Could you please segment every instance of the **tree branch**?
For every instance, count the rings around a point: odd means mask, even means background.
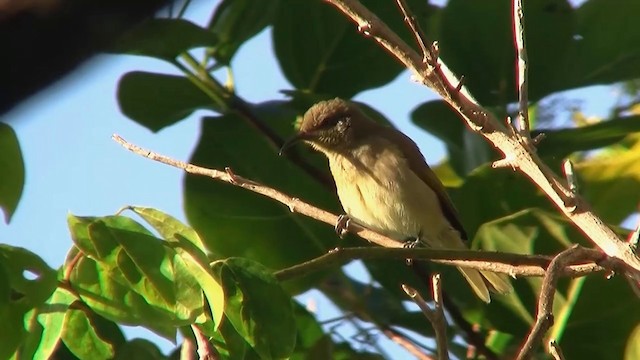
[[[458,88],[459,81],[456,77],[437,56],[433,50],[433,45],[429,50],[431,55],[424,64],[420,55],[408,45],[379,18],[356,0],[325,0],[337,8],[356,23],[361,31],[372,38],[412,71],[414,77],[440,94],[449,105],[458,112],[472,130],[478,132],[503,153],[509,164],[522,172],[534,182],[565,215],[580,228],[587,237],[608,255],[619,259],[626,264],[626,271],[637,279],[640,279],[640,260],[634,253],[626,242],[620,240],[615,233],[601,221],[580,196],[572,194],[563,181],[545,165],[529,145],[520,141],[517,136],[511,135],[499,121],[489,112],[480,106],[464,87]]]
[[[551,259],[544,256],[515,254],[467,250],[441,250],[422,248],[404,249],[402,243],[362,227],[351,221],[348,230],[372,243],[382,246],[382,248],[353,248],[339,249],[302,264],[280,271],[275,275],[281,280],[286,280],[292,277],[302,275],[338,263],[353,259],[382,258],[414,259],[431,260],[438,263],[489,271],[506,273],[512,276],[542,276]],[[292,197],[273,188],[236,175],[228,168],[224,171],[205,168],[177,160],[142,148],[128,142],[118,135],[115,134],[111,137],[125,148],[139,155],[183,170],[189,173],[206,176],[238,186],[270,198],[287,206],[291,212],[298,213],[331,225],[336,223],[338,216],[309,204],[297,198]],[[559,271],[563,276],[580,276],[605,269],[614,269],[622,266],[614,259],[607,259],[598,263],[567,266]],[[584,249],[593,258],[603,259],[599,251]]]
[[[382,329],[382,333],[386,336],[391,340],[403,348],[417,359],[420,360],[436,360],[428,355],[424,353],[412,342],[408,339],[403,336],[396,331],[390,328],[385,328],[387,329]]]
[[[560,347],[555,340],[553,340],[549,342],[548,346],[548,350],[549,354],[553,357],[554,360],[564,360],[564,356],[562,351]]]
[[[560,269],[573,262],[579,260],[589,259],[593,261],[599,261],[599,257],[591,251],[576,245],[558,254],[551,262],[544,278],[539,297],[537,311],[536,320],[531,329],[529,334],[516,359],[519,360],[524,360],[532,358],[534,349],[542,340],[548,329],[552,326],[554,321],[553,310],[553,304],[557,281],[560,275]]]
[[[399,259],[428,260],[435,263],[508,274],[513,277],[519,276],[532,277],[545,277],[545,272],[553,258],[548,256],[515,254],[507,253],[469,250],[445,250],[422,248],[412,248],[353,247],[349,248],[337,248],[323,255],[308,261],[279,271],[274,274],[279,281],[285,281],[295,278],[304,276],[310,273],[343,264],[356,259],[368,260],[375,259]],[[605,268],[615,267],[615,263],[605,262],[580,264],[569,264],[558,271],[560,276],[573,277],[578,277],[605,270]],[[596,250],[587,250],[594,256],[603,257],[602,253]]]
[[[306,203],[297,198],[292,197],[272,188],[234,174],[228,167],[225,171],[213,169],[208,169],[174,159],[142,148],[126,141],[115,133],[111,138],[120,144],[125,148],[137,154],[145,157],[183,170],[188,173],[206,176],[214,179],[223,181],[246,189],[273,199],[287,206],[291,212],[298,213],[315,219],[324,222],[333,226],[337,222],[338,216],[309,204]],[[364,228],[351,221],[347,230],[371,242],[384,247],[396,248],[404,246],[402,243]]]
[[[518,89],[519,105],[518,121],[519,125],[518,132],[520,138],[524,141],[530,141],[528,106],[528,73],[527,69],[528,59],[525,42],[524,14],[522,4],[522,0],[513,0],[512,3],[513,16],[512,14],[515,42],[517,52],[516,75]]]
[[[406,285],[401,285],[406,294],[415,302],[432,325],[436,334],[436,339],[438,360],[449,360],[448,347],[448,340],[446,332],[447,323],[444,314],[444,309],[442,301],[442,291],[440,274],[433,274],[431,278],[432,290],[432,295],[434,302],[434,309],[429,308],[429,307],[418,291]]]

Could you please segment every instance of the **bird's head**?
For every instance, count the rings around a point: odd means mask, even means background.
[[[339,152],[347,150],[356,145],[363,134],[367,134],[367,129],[373,122],[367,118],[357,106],[342,99],[336,98],[334,99],[320,102],[315,104],[305,113],[297,134],[284,143],[280,152],[281,154],[288,148],[299,141],[303,141],[309,144],[315,149],[325,153],[332,152]]]

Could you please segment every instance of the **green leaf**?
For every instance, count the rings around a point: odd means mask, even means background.
[[[0,342],[0,357],[5,358],[10,358],[13,360],[27,360],[36,359],[35,354],[37,349],[42,341],[43,327],[37,320],[37,313],[34,308],[25,314],[3,314],[2,318],[5,324],[0,330],[0,335],[2,339]]]
[[[8,358],[20,346],[24,349],[19,352],[27,354],[26,358],[30,358],[35,352],[41,339],[42,327],[37,323],[35,309],[40,306],[49,298],[56,288],[57,280],[56,272],[52,269],[38,256],[23,248],[0,244],[0,277],[2,293],[0,295],[0,318],[4,321],[0,329],[0,358]]]
[[[25,332],[25,326],[28,322],[29,317],[22,313],[13,312],[7,308],[0,311],[0,316],[5,324],[0,329],[0,336],[2,340],[0,343],[0,358],[8,358],[17,352],[26,354],[25,359],[32,359],[34,349],[37,345],[33,339],[39,340],[39,330],[41,331],[39,324],[34,324],[38,327]],[[29,342],[28,347],[24,343]],[[23,347],[27,350],[21,351]]]
[[[355,350],[349,342],[345,341],[338,344],[334,347],[334,350],[332,355],[332,359],[337,360],[382,360],[386,358],[380,354],[373,352],[367,351],[366,349],[360,350]]]
[[[545,136],[538,146],[538,154],[543,157],[548,157],[563,158],[573,152],[594,149],[614,144],[620,141],[631,133],[640,131],[640,116],[630,116],[628,117],[606,120],[596,124],[577,128],[553,130],[538,129],[532,133],[532,138],[538,134],[543,133]]]
[[[127,73],[121,77],[118,85],[117,98],[120,111],[126,116],[152,131],[156,132],[185,118],[198,109],[207,109],[216,110],[213,101],[190,81],[187,77],[147,72],[136,71]]]
[[[630,25],[636,22],[636,14],[640,12],[640,4],[636,2],[625,2],[613,7],[607,0],[589,0],[576,10],[565,0],[528,1],[524,6],[525,26],[529,76],[529,100],[536,101],[552,93],[574,88],[599,84],[610,84],[640,77],[640,29]],[[484,106],[503,105],[516,101],[515,72],[514,67],[515,55],[512,36],[511,3],[504,1],[491,1],[469,2],[462,0],[452,0],[443,8],[438,34],[440,56],[455,73],[465,76],[465,84]]]
[[[145,207],[131,206],[127,208],[144,218],[143,219],[150,225],[167,241],[178,241],[178,236],[188,241],[204,254],[205,254],[207,250],[204,244],[195,230],[189,227],[168,214],[156,209]]]
[[[514,65],[516,57],[512,35],[511,4],[507,1],[479,1],[451,0],[443,10],[440,25],[439,50],[444,62],[457,74],[465,77],[465,85],[483,106],[499,105],[515,101],[516,97],[515,74]],[[558,61],[564,60],[572,41],[574,18],[574,11],[566,0],[526,1],[524,8],[529,77],[529,99],[535,101],[556,90],[568,88],[566,84],[559,84],[564,75],[557,67]]]
[[[544,254],[553,255],[577,242],[585,243],[584,237],[572,225],[567,219],[559,215],[538,209],[528,209],[483,224],[477,232],[473,242],[475,246],[490,251],[497,251],[521,254]],[[484,308],[487,323],[492,324],[498,330],[515,336],[514,341],[519,341],[520,334],[526,334],[535,317],[535,310],[542,279],[529,277],[512,281],[515,291],[505,295],[494,295],[491,305]],[[561,283],[560,292],[556,294],[554,305],[555,314],[565,303],[564,299],[565,283]]]
[[[155,344],[145,339],[136,338],[123,344],[118,347],[115,359],[118,360],[127,360],[131,359],[142,360],[162,360],[166,358]]]
[[[72,239],[78,249],[90,257],[101,260],[114,256],[117,244],[104,242],[94,242],[91,238],[89,232],[89,225],[100,219],[96,217],[80,217],[69,214],[67,220]]]
[[[464,122],[454,110],[442,100],[425,102],[412,111],[411,118],[414,123],[445,142],[448,151],[450,164],[457,173],[462,175],[466,175],[479,166],[492,160],[495,156],[495,151],[491,148],[483,137],[471,131],[465,126]]]
[[[9,269],[5,268],[4,261],[0,261],[0,313],[7,312],[10,306],[12,299],[12,292],[10,278],[8,273]]]
[[[66,313],[64,317],[64,330],[62,336],[63,341],[69,350],[76,356],[81,359],[110,359],[114,357],[115,351],[115,345],[103,338],[99,331],[97,322],[105,322],[107,321],[92,313],[88,310],[72,306]]]
[[[205,177],[187,174],[185,178],[185,211],[190,223],[213,253],[221,257],[246,257],[259,262],[270,268],[279,269],[291,266],[318,256],[335,247],[338,238],[331,227],[291,212],[287,207],[267,198],[241,188]],[[292,196],[299,196],[319,207],[336,212],[340,209],[335,194],[320,185],[317,181],[295,166],[285,157],[277,156],[278,146],[274,146],[246,120],[235,115],[227,115],[221,117],[204,119],[198,144],[189,162],[215,169],[231,168],[234,173],[271,186]],[[288,137],[291,132],[291,124],[297,113],[284,102],[272,102],[251,106],[251,112],[282,138]],[[296,287],[295,292],[314,285],[310,280],[323,274],[315,274],[310,277],[293,282],[287,282],[287,286]],[[326,169],[326,160],[315,154],[305,155],[305,160],[309,160],[317,168]]]
[[[78,298],[67,290],[62,288],[58,287],[46,303],[38,309],[37,318],[42,327],[41,339],[35,354],[34,358],[48,359],[52,356],[58,344],[63,332],[65,315],[68,308]]]
[[[533,207],[555,211],[555,209],[541,191],[526,178],[510,169],[494,169],[488,164],[478,168],[468,175],[462,186],[448,189],[454,204],[458,210],[463,224],[468,234],[475,234],[481,224],[514,214],[519,211]]]
[[[167,305],[174,303],[176,299],[171,277],[171,259],[166,248],[154,237],[147,233],[147,231],[134,221],[125,217],[113,217],[105,221],[97,220],[89,225],[89,233],[92,240],[97,243],[117,244],[116,258],[104,258],[112,265],[118,266],[128,278],[132,285],[147,289],[147,294],[152,294]]]
[[[225,0],[220,3],[216,9],[209,25],[209,29],[218,36],[219,40],[218,44],[211,49],[211,55],[222,64],[229,65],[237,50],[249,39],[263,30],[273,22],[275,14],[280,2],[277,0],[263,0],[259,1],[245,0]]]
[[[630,288],[623,276],[618,276],[608,281],[604,276],[593,275],[588,277],[585,281],[578,299],[567,322],[560,344],[566,359],[623,359],[629,342],[633,340],[634,331],[637,327],[640,314],[637,297]],[[637,331],[634,337],[637,341]]]
[[[263,359],[276,359],[289,357],[293,351],[296,339],[296,328],[290,296],[285,292],[269,270],[258,263],[243,258],[232,258],[215,262],[211,265],[222,282],[227,300],[225,314],[236,330]]]
[[[222,319],[225,302],[224,291],[220,283],[215,279],[206,263],[201,260],[198,256],[193,255],[194,252],[179,248],[175,248],[177,253],[184,265],[184,272],[188,274],[195,279],[204,293],[209,304],[209,307],[213,315],[212,319],[215,326],[219,325]],[[181,244],[184,246],[186,242],[182,241]]]
[[[25,168],[20,145],[14,130],[7,124],[0,122],[0,167],[3,173],[0,183],[0,207],[4,211],[5,219],[5,223],[9,223],[18,205],[23,190],[25,179]]]
[[[79,292],[83,300],[95,311],[111,320],[153,326],[164,335],[168,335],[171,339],[175,333],[175,328],[168,334],[168,326],[180,326],[207,320],[203,318],[203,299],[199,284],[206,283],[209,289],[205,288],[209,300],[210,292],[216,292],[215,280],[212,285],[206,282],[214,280],[201,278],[202,274],[194,274],[190,260],[183,259],[179,249],[167,242],[163,242],[151,235],[149,231],[131,219],[121,216],[113,216],[101,218],[83,218],[70,216],[69,221],[74,241],[83,252],[92,256],[98,263],[83,257],[72,273],[71,282]],[[105,301],[104,299],[125,299],[114,301]],[[219,290],[215,294],[219,299],[221,295]],[[217,309],[223,305],[215,303]]]
[[[137,289],[132,288],[119,272],[109,270],[89,258],[84,257],[79,260],[71,274],[70,280],[73,286],[79,293],[82,300],[94,311],[100,315],[114,322],[133,325],[142,325],[161,336],[171,341],[175,341],[176,326],[186,325],[189,321],[178,321],[172,311],[162,304],[158,304],[157,299],[142,295]]]
[[[11,298],[9,304],[11,311],[23,314],[45,302],[51,295],[56,288],[57,280],[56,272],[52,269],[37,255],[25,249],[2,244],[0,244],[0,264],[6,272],[11,290]],[[26,276],[35,276],[34,279],[24,277]]]
[[[126,33],[119,39],[115,43],[109,50],[117,53],[148,56],[170,61],[174,60],[178,55],[193,48],[204,47],[215,47],[218,43],[218,37],[210,31],[184,19],[153,18],[146,21]]]
[[[291,84],[300,90],[349,98],[361,91],[386,84],[401,72],[402,67],[372,40],[368,39],[358,32],[355,24],[347,19],[338,10],[326,3],[316,0],[287,2],[286,6],[280,6],[273,28],[273,40],[275,52],[282,71]],[[393,29],[406,36],[407,31],[394,2],[371,0],[362,3],[379,16]],[[428,3],[419,1],[409,1],[412,8],[420,15],[429,13]]]
[[[214,324],[220,324],[223,315],[224,303],[224,293],[222,287],[210,272],[205,251],[205,247],[197,233],[195,231],[171,216],[155,209],[139,207],[131,207],[129,208],[138,214],[151,225],[168,241],[174,241],[180,245],[173,248],[180,257],[181,261],[175,263],[184,266],[184,271],[189,273],[198,283],[204,292],[214,316],[213,318]]]
[[[559,71],[565,74],[569,81],[563,89],[574,87],[587,86],[598,84],[609,84],[640,77],[640,28],[633,26],[637,20],[637,15],[640,11],[640,3],[635,1],[622,2],[616,6],[612,6],[608,0],[588,0],[576,12],[576,26],[574,32],[576,36],[570,49],[570,56],[565,57],[563,61],[555,56],[548,58],[558,60],[556,65]]]
[[[332,342],[329,335],[325,334],[320,325],[313,315],[297,302],[293,302],[293,307],[294,317],[296,324],[297,332],[295,348],[294,352],[290,358],[291,360],[304,359],[306,354],[313,354],[320,358],[328,359],[331,358],[331,348]]]
[[[628,338],[627,343],[625,350],[624,357],[625,360],[631,360],[640,359],[640,324],[635,327],[631,334]]]
[[[231,359],[244,359],[251,358],[251,355],[255,354],[251,347],[247,342],[244,337],[240,335],[229,320],[225,317],[218,330],[219,332],[220,339],[216,339],[220,342],[224,344],[224,346],[217,346],[222,350],[226,352],[226,356]]]
[[[607,223],[618,224],[637,210],[638,200],[636,196],[630,196],[630,189],[638,189],[640,185],[640,142],[636,136],[634,145],[622,153],[607,154],[575,164],[575,169],[578,174],[578,180],[580,191],[586,198],[599,216]]]

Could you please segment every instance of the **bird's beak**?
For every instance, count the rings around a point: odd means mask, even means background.
[[[301,132],[294,135],[285,141],[285,142],[280,149],[278,154],[281,156],[291,147],[297,143],[301,141],[309,139],[311,137],[309,133],[305,133]]]

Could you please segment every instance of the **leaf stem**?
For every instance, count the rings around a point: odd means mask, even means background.
[[[182,71],[187,78],[197,87],[202,91],[210,98],[211,98],[216,105],[224,112],[228,111],[229,108],[228,103],[225,99],[226,95],[228,96],[228,94],[218,92],[216,88],[211,86],[201,78],[184,65],[178,61],[174,61],[173,64]]]

